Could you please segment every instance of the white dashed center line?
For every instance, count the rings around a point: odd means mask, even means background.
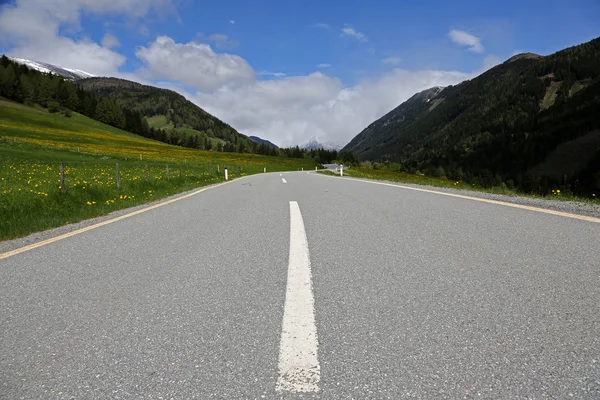
[[[301,213],[297,201],[290,201],[290,243],[288,275],[279,356],[279,374],[276,387],[278,391],[303,392],[319,392],[320,372],[320,367],[318,359],[318,344],[311,276],[310,258],[305,230]]]
[[[284,184],[288,182],[284,179],[286,178],[282,178],[282,181]]]

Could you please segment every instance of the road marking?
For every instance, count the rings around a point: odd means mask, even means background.
[[[191,197],[208,190],[245,178],[244,176],[235,180],[224,182],[211,186],[203,188],[183,196],[179,197],[157,204],[120,216],[115,218],[92,225],[58,236],[23,247],[7,252],[0,254],[0,260],[46,245],[101,227],[145,212],[185,199]]]
[[[318,345],[311,277],[310,261],[307,240],[301,213],[297,201],[290,201],[290,242],[288,276],[281,336],[279,358],[279,375],[276,387],[277,391],[304,392],[319,392],[320,368],[318,357]]]
[[[456,194],[437,191],[428,189],[424,189],[400,185],[381,182],[376,182],[368,180],[355,178],[344,177],[344,180],[347,180],[360,182],[394,187],[429,193],[452,197],[477,201],[492,204],[516,208],[549,214],[553,215],[582,220],[595,223],[600,223],[600,218],[597,218],[588,216],[569,213],[546,209],[501,201]],[[320,174],[318,174],[328,178],[336,178],[336,177]]]
[[[282,178],[282,181],[284,184],[288,182],[284,179],[286,178]]]

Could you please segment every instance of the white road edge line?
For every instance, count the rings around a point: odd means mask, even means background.
[[[289,261],[287,283],[279,356],[279,374],[275,390],[300,393],[305,392],[319,392],[320,366],[318,359],[318,343],[312,286],[310,260],[307,240],[302,216],[297,201],[290,201],[290,240]]]
[[[598,218],[577,214],[569,213],[536,207],[501,201],[450,193],[427,189],[418,188],[396,184],[373,181],[364,179],[344,177],[344,180],[394,187],[416,191],[463,199],[498,205],[526,210],[548,214],[591,222],[600,223],[600,218]],[[321,174],[317,175],[327,178],[338,179],[337,177]]]
[[[282,178],[282,181],[284,184],[288,182],[284,179],[286,178]]]

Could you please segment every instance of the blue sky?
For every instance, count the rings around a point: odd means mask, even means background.
[[[244,133],[259,135],[282,145],[297,144],[313,138],[344,144],[367,125],[418,91],[434,85],[442,86],[472,77],[518,52],[529,51],[544,55],[600,36],[600,2],[592,0],[556,1],[413,1],[306,1],[298,2],[262,1],[123,0],[18,0],[6,2],[0,11],[0,50],[9,54],[84,70],[99,75],[113,75],[175,89]]]

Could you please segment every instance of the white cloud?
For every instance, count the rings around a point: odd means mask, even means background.
[[[354,38],[359,41],[364,42],[368,41],[368,38],[363,33],[356,31],[354,28],[347,26],[343,28],[342,28],[341,32],[342,32],[341,36],[353,37]]]
[[[462,46],[467,46],[468,50],[477,53],[483,52],[484,48],[479,37],[473,35],[467,32],[453,29],[448,34],[449,37],[453,42]]]
[[[318,23],[314,25],[314,27],[322,29],[328,29],[326,30],[330,29],[330,26],[328,24],[324,23]]]
[[[237,22],[234,20],[229,20],[229,23],[233,25]]]
[[[78,33],[81,13],[114,14],[119,13],[135,19],[146,15],[154,9],[169,7],[169,0],[125,0],[117,2],[110,0],[18,0],[15,6],[5,6],[0,17],[0,42],[6,41],[12,55],[53,63],[64,67],[81,69],[97,75],[113,75],[148,83],[164,80],[166,85],[246,134],[259,136],[285,146],[304,143],[311,138],[345,144],[374,120],[385,114],[418,91],[434,86],[446,86],[472,77],[473,73],[428,70],[418,71],[395,69],[375,79],[363,80],[353,86],[345,86],[341,80],[318,72],[305,76],[288,77],[282,72],[259,71],[258,75],[277,79],[257,79],[257,74],[244,59],[236,55],[215,52],[210,45],[195,42],[177,43],[169,37],[161,36],[144,46],[138,48],[136,54],[145,66],[135,74],[117,73],[118,69],[126,61],[124,56],[113,50],[116,42],[106,39],[102,45],[87,39],[72,39],[61,34],[66,28]],[[350,27],[345,27],[341,34],[362,41],[367,41],[366,36]],[[497,61],[487,57],[483,67],[487,68]],[[183,85],[194,88],[194,93],[185,93]],[[212,41],[229,40],[223,37],[212,36]]]
[[[317,64],[317,68],[322,68],[320,69],[329,68],[333,65],[326,63],[319,63],[321,64]]]
[[[250,81],[255,78],[255,73],[248,63],[239,56],[223,53],[219,54],[214,52],[209,44],[190,42],[184,44],[176,43],[172,38],[165,36],[160,36],[146,47],[138,47],[135,53],[138,58],[145,62],[147,75],[154,79],[165,79],[186,84],[202,91],[211,91],[229,85],[235,85]]]
[[[109,49],[113,48],[117,48],[120,47],[120,42],[117,37],[114,36],[114,35],[106,33],[102,41],[102,46]]]
[[[209,34],[208,39],[213,42],[214,42],[216,48],[223,49],[232,49],[238,46],[238,43],[234,41],[229,39],[228,35],[217,33],[215,33],[210,35]]]
[[[502,63],[501,59],[493,55],[489,55],[484,58],[481,72],[484,72]]]
[[[264,71],[265,70],[257,72],[258,77],[259,76],[276,77],[280,78],[288,75],[282,72],[278,72]]]
[[[82,13],[103,14],[123,14],[129,18],[139,18],[145,16],[152,10],[172,10],[171,0],[124,0],[120,1],[104,0],[18,0],[13,4],[4,6],[0,15],[0,42],[8,48],[9,55],[47,62],[69,68],[81,69],[96,75],[114,75],[118,69],[125,61],[125,57],[112,50],[116,42],[101,45],[87,38],[73,39],[63,35],[59,32],[78,32],[80,28],[80,18]]]
[[[353,87],[345,87],[340,80],[318,72],[310,75],[265,81],[259,80],[235,87],[225,88],[209,93],[184,94],[202,108],[226,121],[241,132],[248,135],[255,135],[272,141],[283,146],[302,144],[313,138],[322,141],[330,141],[342,145],[346,144],[358,133],[376,119],[388,112],[417,92],[433,86],[444,86],[457,83],[470,77],[469,74],[453,71],[412,71],[397,69],[373,80],[364,80]]]
[[[395,65],[400,64],[401,60],[402,62],[401,58],[392,56],[392,57],[383,58],[381,61],[382,63],[390,65]]]

